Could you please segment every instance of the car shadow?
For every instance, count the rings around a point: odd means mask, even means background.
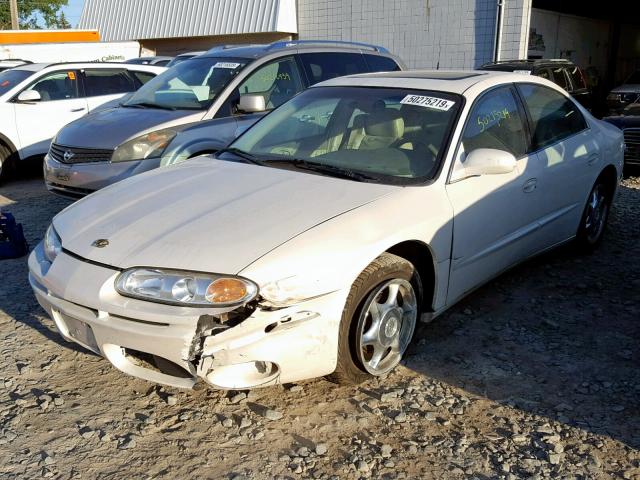
[[[22,224],[24,233],[31,250],[40,242],[53,215],[69,205],[73,201],[55,196],[45,191],[43,185],[38,182],[42,180],[42,165],[34,162],[21,167],[17,175],[0,185],[0,210],[13,213],[17,222]],[[0,260],[0,317],[7,316],[18,324],[34,329],[45,338],[69,349],[86,353],[91,352],[75,344],[64,340],[56,330],[53,323],[40,306],[32,293],[28,278],[27,255],[21,258]]]
[[[602,245],[591,255],[581,255],[569,244],[529,261],[482,287],[430,324],[420,324],[404,362],[408,368],[481,397],[593,433],[606,435],[636,449],[640,447],[640,279],[637,260],[640,256],[640,190],[622,187],[619,195],[625,199],[613,209]]]

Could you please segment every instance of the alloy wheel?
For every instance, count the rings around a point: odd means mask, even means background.
[[[367,298],[360,313],[356,333],[356,344],[358,359],[366,371],[373,375],[380,375],[389,371],[399,363],[411,340],[415,328],[418,312],[418,308],[416,296],[414,289],[410,282],[402,279],[392,279],[376,287]]]

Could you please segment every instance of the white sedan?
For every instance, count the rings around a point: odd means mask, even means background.
[[[338,382],[356,382],[388,372],[399,363],[411,340],[417,320],[430,321],[474,289],[522,260],[570,240],[587,251],[599,244],[622,171],[623,143],[621,131],[594,118],[557,86],[541,78],[508,73],[425,71],[369,74],[334,79],[307,90],[262,119],[223,152],[121,181],[76,203],[55,217],[43,240],[29,257],[30,281],[38,301],[51,316],[63,337],[102,355],[123,372],[155,382],[189,389],[200,379],[217,388],[251,388],[327,375]]]

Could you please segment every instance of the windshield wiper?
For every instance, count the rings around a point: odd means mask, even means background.
[[[137,103],[124,103],[120,105],[128,108],[151,108],[167,110],[175,111],[176,108],[164,105],[157,104],[149,102],[141,102]]]
[[[317,163],[302,159],[282,157],[282,158],[266,158],[263,163],[268,164],[285,164],[292,165],[300,169],[326,174],[329,176],[363,182],[364,181],[378,180],[377,177],[365,173],[328,164]]]
[[[265,165],[265,162],[259,159],[250,153],[240,149],[233,147],[228,147],[217,151],[216,155],[223,153],[230,153],[242,159],[247,163],[258,165]]]

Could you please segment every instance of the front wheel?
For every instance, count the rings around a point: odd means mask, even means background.
[[[576,237],[576,242],[579,248],[587,252],[594,250],[602,240],[611,204],[612,196],[610,190],[601,177],[595,184],[590,193],[587,201]]]
[[[419,276],[413,265],[401,257],[388,253],[384,253],[370,264],[360,275],[353,284],[344,309],[339,332],[338,359],[336,370],[328,378],[336,383],[347,384],[359,383],[373,376],[383,375],[397,366],[411,341],[419,315],[420,305],[422,298],[422,284]]]

